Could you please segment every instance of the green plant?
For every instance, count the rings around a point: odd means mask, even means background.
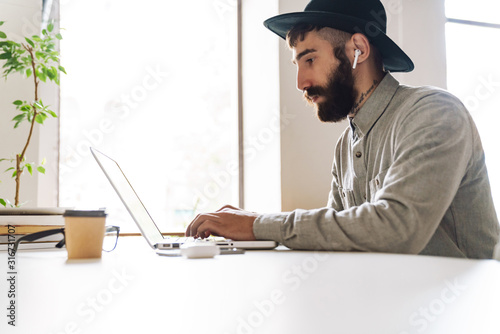
[[[59,85],[60,81],[60,72],[66,73],[65,68],[59,65],[59,53],[56,49],[56,41],[62,39],[61,34],[53,32],[55,25],[51,22],[42,32],[41,36],[35,35],[30,38],[25,37],[25,42],[19,43],[8,39],[4,32],[0,31],[0,60],[6,61],[2,68],[3,72],[2,76],[6,79],[12,73],[22,74],[26,79],[32,77],[34,88],[34,99],[31,101],[15,100],[13,104],[19,113],[12,120],[16,129],[23,122],[29,122],[29,130],[26,142],[23,145],[21,152],[13,158],[1,158],[0,162],[10,162],[13,166],[6,169],[5,172],[12,172],[11,177],[15,179],[16,187],[14,205],[7,199],[0,198],[0,204],[4,206],[19,206],[19,200],[21,176],[26,169],[31,175],[34,169],[43,174],[45,173],[45,159],[39,164],[26,162],[26,152],[31,140],[34,128],[37,123],[42,125],[48,117],[57,117],[56,113],[39,98],[39,87],[40,81],[44,82],[51,81]],[[1,20],[0,27],[5,23]]]

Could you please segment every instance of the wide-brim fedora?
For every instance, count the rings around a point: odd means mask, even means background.
[[[373,45],[377,47],[382,57],[385,69],[391,72],[409,72],[414,69],[414,65],[412,61],[400,47],[387,36],[387,18],[385,9],[382,3],[378,0],[311,0],[305,8],[303,12],[296,12],[278,15],[265,20],[263,25],[284,39],[289,31],[295,26],[299,24],[310,24],[329,27],[351,33],[361,33],[365,35]]]

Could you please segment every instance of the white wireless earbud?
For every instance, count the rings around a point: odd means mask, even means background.
[[[358,49],[356,49],[355,52],[355,56],[353,65],[353,69],[356,69],[357,64],[359,56],[361,55],[361,51]]]

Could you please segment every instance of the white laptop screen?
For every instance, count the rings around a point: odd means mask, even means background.
[[[152,248],[155,244],[162,241],[163,239],[162,235],[146,209],[121,169],[116,161],[95,149],[91,148],[91,151],[96,160],[120,198],[138,226],[142,233]]]

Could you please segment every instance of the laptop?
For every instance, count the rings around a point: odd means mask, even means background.
[[[130,183],[117,162],[103,153],[93,148],[90,148],[92,154],[109,181],[128,211],[139,228],[143,236],[151,247],[158,250],[165,249],[178,249],[183,243],[193,241],[193,237],[167,237],[163,236],[158,227],[150,215]],[[220,237],[216,237],[211,240],[222,248],[262,249],[274,249],[278,244],[274,241],[236,241]]]

